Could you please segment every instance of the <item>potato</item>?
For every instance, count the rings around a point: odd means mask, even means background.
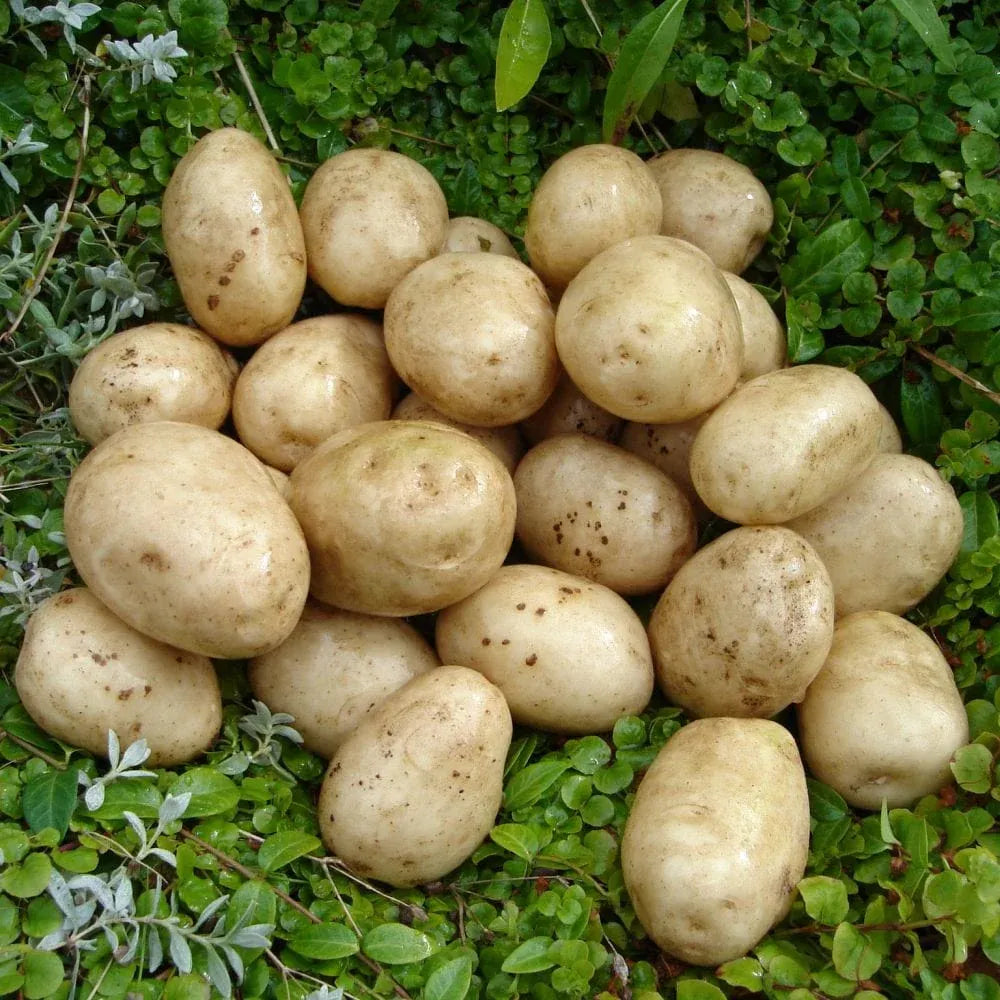
[[[935,793],[954,781],[949,764],[956,750],[970,741],[968,719],[950,667],[933,640],[912,623],[884,611],[867,611],[848,615],[837,622],[831,652],[798,709],[799,735],[804,759],[814,776],[837,790],[849,804],[859,809],[879,810],[884,800],[889,808],[908,807],[923,795]]]
[[[302,532],[262,464],[237,442],[205,428],[171,421],[129,426],[106,439],[86,457],[71,477],[65,504],[65,532],[70,555],[84,582],[109,609],[141,633],[191,652],[224,659],[254,656],[280,644],[294,628],[306,599],[309,577],[308,555]]]
[[[529,208],[525,231],[525,245],[532,267],[547,285],[557,290],[564,288],[587,263],[602,251],[630,237],[655,234],[660,228],[663,207],[658,187],[648,168],[636,154],[617,146],[594,144],[575,148],[558,159],[546,170],[535,190]]]
[[[553,336],[554,315],[545,289],[531,270],[521,262],[500,255],[475,252],[444,254],[417,267],[392,291],[384,315],[386,344],[392,364],[409,387],[446,416],[469,425],[491,427],[513,424],[538,410],[555,388],[559,370]]]
[[[503,771],[512,733],[511,717],[501,692],[478,673],[461,666],[443,666],[421,675],[387,697],[346,739],[330,763],[321,787],[317,809],[321,835],[329,850],[346,863],[356,875],[406,887],[440,878],[465,861],[486,837],[501,805]]]
[[[565,433],[578,432],[601,438],[612,443],[616,442],[622,428],[624,421],[600,407],[584,396],[564,372],[560,377],[555,390],[540,410],[521,422],[521,429],[532,444],[536,444],[547,438]]]
[[[789,911],[798,881],[804,876],[809,846],[810,815],[805,775],[795,742],[787,730],[768,720],[718,718],[695,721],[675,733],[661,750],[639,785],[623,834],[621,856],[625,884],[642,927],[661,949],[689,964],[712,967],[743,956]]]
[[[690,457],[691,480],[705,504],[718,515],[740,524],[773,524],[788,521],[815,508],[841,490],[864,469],[876,453],[880,426],[879,404],[862,379],[844,369],[815,364],[770,372],[743,385],[709,416],[695,438]]]
[[[572,380],[588,398],[615,415],[637,422],[666,423],[684,421],[714,407],[733,390],[743,363],[743,339],[736,303],[720,271],[696,248],[680,240],[654,235],[624,241],[596,256],[571,282],[560,302],[556,316],[555,337],[559,357]]]
[[[419,163],[397,152],[371,148],[356,148],[333,156],[318,168],[306,186],[300,212],[311,278],[337,301],[345,305],[374,309],[383,309],[392,289],[417,265],[436,255],[444,245],[449,220],[446,199],[433,175]]]
[[[435,611],[468,596],[485,583],[504,561],[512,541],[515,517],[515,496],[510,474],[495,455],[466,434],[440,424],[420,421],[386,421],[366,424],[340,432],[322,444],[293,470],[291,505],[305,533],[312,559],[311,591],[318,600],[348,610],[377,615],[403,616]]]
[[[496,226],[486,220],[469,216],[461,216],[449,220],[444,244],[440,253],[459,252],[488,252],[519,259],[517,252],[504,232]]]
[[[648,629],[659,686],[669,700],[695,717],[717,716],[769,718],[793,702],[801,701],[808,686],[823,665],[831,645],[834,625],[834,593],[828,572],[812,547],[794,532],[777,526],[734,528],[700,550],[681,567],[660,598],[651,616]]]
[[[394,691],[417,676],[440,665],[435,652],[413,627],[398,619],[376,617],[315,605],[308,605],[291,635],[277,648],[250,661],[248,675],[254,695],[269,706],[270,710],[291,713],[307,749],[329,759],[364,717]]]
[[[197,424],[217,430],[228,417],[237,370],[235,359],[204,332],[175,323],[151,323],[112,335],[87,353],[76,372],[69,387],[69,413],[78,434],[93,445],[129,424],[166,420]]]
[[[266,465],[264,467],[271,479],[273,484],[279,493],[286,502],[290,499],[290,478],[288,474],[282,471]]]
[[[396,379],[384,345],[380,325],[362,315],[344,314],[314,317],[290,325],[257,350],[246,365],[237,381],[233,399],[233,419],[242,443],[264,462],[288,472],[326,438],[342,429],[366,422],[388,419],[392,408]]]
[[[879,403],[881,421],[878,451],[882,453],[902,453],[902,441],[900,432],[891,414],[885,406]]]
[[[27,625],[23,644],[15,669],[14,683],[25,709],[40,727],[56,738],[100,756],[107,756],[108,731],[113,729],[123,746],[142,738],[148,742],[150,767],[168,767],[196,758],[213,743],[222,721],[221,695],[212,662],[206,657],[182,651],[141,634],[120,620],[88,590],[74,587],[49,598],[36,608]]]
[[[669,150],[646,162],[659,187],[663,201],[662,234],[689,241],[704,250],[721,270],[740,274],[751,264],[763,248],[773,222],[773,206],[767,190],[748,168],[721,153],[688,148]]]
[[[478,592],[441,612],[436,623],[437,652],[444,662],[460,662],[481,672],[502,690],[516,722],[554,732],[580,734],[609,731],[620,716],[643,712],[653,691],[653,668],[648,642],[638,616],[621,597],[601,585],[554,569],[533,565],[505,565]]]
[[[197,325],[216,339],[233,346],[255,345],[289,324],[300,303],[306,280],[305,244],[296,208],[287,180],[269,151],[254,136],[231,127],[207,133],[179,162],[162,197],[162,230],[166,251],[187,308]]]
[[[583,434],[566,434],[547,439],[528,451],[514,474],[517,499],[516,535],[534,560],[591,579],[625,595],[645,594],[662,588],[696,549],[696,524],[692,508],[680,489],[663,472],[623,449]]]
[[[744,359],[740,374],[740,381],[748,381],[758,376],[784,367],[787,360],[787,340],[785,331],[780,321],[763,295],[752,285],[737,275],[724,271],[723,276],[734,297],[741,320],[744,348]]]
[[[881,610],[900,614],[920,602],[942,578],[958,554],[964,531],[963,513],[951,486],[945,483],[932,465],[912,455],[880,453],[843,491],[787,525],[814,546],[832,576],[838,617],[865,610]]]
[[[702,519],[711,515],[692,484],[689,461],[691,448],[696,435],[710,413],[705,413],[686,421],[668,424],[626,423],[620,439],[620,447],[651,463],[668,476],[683,493],[690,503],[697,519]]]

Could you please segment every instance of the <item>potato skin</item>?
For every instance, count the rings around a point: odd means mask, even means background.
[[[734,528],[701,549],[681,567],[660,598],[651,616],[648,630],[660,688],[671,701],[695,717],[717,716],[770,718],[791,703],[801,701],[808,686],[823,665],[832,643],[834,623],[833,584],[816,551],[794,532],[778,526]]]
[[[505,565],[475,594],[441,612],[435,629],[438,652],[444,662],[458,661],[483,673],[502,690],[516,722],[549,731],[576,734],[609,731],[620,716],[642,712],[648,703],[653,687],[652,661],[642,623],[626,602],[611,590],[580,577],[538,565]]]
[[[162,228],[165,247],[186,306],[198,326],[223,343],[234,346],[256,345],[289,324],[299,305],[306,281],[305,242],[288,182],[268,150],[254,136],[232,127],[209,132],[184,156],[176,168],[163,195]]]
[[[321,835],[328,848],[361,877],[378,879],[398,887],[410,886],[440,878],[465,861],[488,834],[501,804],[504,765],[512,734],[512,721],[502,694],[480,674],[461,666],[442,666],[420,676],[389,696],[358,725],[331,761],[322,784],[317,808]]]
[[[520,423],[520,428],[531,444],[537,444],[546,439],[560,434],[576,432],[590,435],[612,443],[616,443],[623,427],[624,421],[591,401],[575,386],[569,376],[563,372],[554,391],[542,408]]]
[[[500,228],[485,220],[470,216],[461,216],[450,219],[441,253],[460,252],[488,252],[519,259],[517,252],[504,232]]]
[[[263,465],[238,443],[206,428],[171,421],[129,426],[106,439],[87,456],[71,477],[65,504],[65,530],[69,552],[82,578],[95,595],[126,623],[152,637],[185,650],[223,659],[253,656],[279,644],[291,632],[304,606],[309,580],[308,554],[302,532]]]
[[[203,753],[215,739],[222,722],[221,694],[214,669],[208,657],[182,651],[141,634],[116,617],[86,588],[72,588],[49,598],[36,609],[28,623],[23,644],[15,669],[15,685],[26,710],[42,729],[61,740],[106,758],[108,730],[114,730],[123,746],[144,737],[150,749],[149,766],[167,767],[189,761]]]
[[[780,321],[763,295],[752,285],[737,275],[723,270],[723,276],[733,295],[740,315],[744,347],[744,359],[740,374],[740,381],[748,381],[759,376],[784,367],[787,361],[787,342],[786,333]]]
[[[800,745],[809,769],[818,779],[834,787],[852,807],[878,811],[884,798],[889,808],[908,807],[923,795],[933,794],[954,782],[949,763],[956,750],[970,741],[968,719],[951,669],[933,640],[912,623],[884,611],[865,611],[846,616],[837,622],[831,653],[798,708]]]
[[[691,479],[690,466],[690,453],[695,437],[709,415],[710,411],[686,421],[668,424],[659,424],[626,422],[620,440],[621,447],[654,465],[665,474],[680,488],[691,504],[697,519],[706,519],[711,515],[695,489]]]
[[[625,884],[642,926],[659,947],[687,963],[710,967],[745,955],[790,909],[796,885],[805,872],[809,842],[809,805],[804,771],[793,737],[780,726],[767,720],[715,718],[691,722],[668,740],[641,782],[623,833],[621,856]]]

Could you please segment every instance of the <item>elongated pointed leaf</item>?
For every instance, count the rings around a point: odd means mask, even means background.
[[[667,0],[638,23],[625,40],[615,67],[608,81],[603,112],[603,135],[606,142],[619,143],[643,102],[662,74],[675,43],[682,22],[687,0]]]
[[[22,803],[25,819],[30,829],[36,833],[46,828],[55,828],[61,836],[66,833],[77,799],[77,780],[75,770],[60,771],[53,769],[32,776],[25,784],[22,795]]]
[[[941,18],[932,0],[889,0],[900,14],[909,22],[936,58],[949,69],[955,69],[955,59],[948,30]]]
[[[551,30],[542,0],[514,0],[504,18],[498,43],[495,88],[496,107],[498,111],[506,110],[529,93],[546,62],[551,44]]]

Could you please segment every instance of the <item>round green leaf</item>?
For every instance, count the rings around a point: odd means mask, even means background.
[[[23,899],[37,896],[46,890],[52,870],[52,865],[48,855],[38,852],[34,852],[27,855],[22,862],[8,866],[0,875],[0,889],[13,897]]]
[[[725,995],[721,989],[713,984],[701,980],[688,979],[678,982],[676,990],[676,1000],[725,1000]]]
[[[26,1000],[40,1000],[55,993],[65,978],[65,970],[61,959],[55,952],[32,950],[24,956],[24,980],[23,993]]]
[[[846,919],[849,906],[846,886],[838,879],[825,876],[813,876],[801,880],[798,884],[798,889],[803,901],[807,914],[815,920],[824,924],[835,925]]]
[[[964,137],[961,144],[962,156],[967,168],[984,172],[991,170],[1000,163],[1000,145],[995,138],[980,132],[973,131]]]

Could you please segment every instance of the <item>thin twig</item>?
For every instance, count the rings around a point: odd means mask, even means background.
[[[994,403],[1000,405],[1000,393],[993,391],[981,382],[919,345],[910,343],[909,347],[936,366],[947,372],[967,385]]]
[[[746,40],[748,53],[753,51],[753,42],[750,34],[750,30],[752,26],[753,18],[752,13],[751,0],[745,0],[745,18],[744,25],[746,33]]]
[[[874,932],[887,931],[901,933],[933,927],[943,922],[954,920],[954,915],[946,915],[933,919],[908,922],[887,922],[855,925],[853,929],[863,932]],[[810,934],[828,934],[833,933],[838,929],[834,926],[818,923],[808,925],[778,930],[774,934],[780,937]]]
[[[413,139],[417,141],[434,145],[450,149],[458,148],[453,144],[434,139],[399,129],[393,128],[386,129],[391,133]]]
[[[238,51],[233,54],[235,64],[249,95],[251,102],[265,132],[267,138],[273,150],[280,154],[281,150],[272,131],[257,94]]]
[[[31,753],[51,766],[58,770],[63,771],[67,770],[67,764],[59,761],[30,743],[16,736],[5,729],[0,728],[0,740],[7,739],[23,749]]]

